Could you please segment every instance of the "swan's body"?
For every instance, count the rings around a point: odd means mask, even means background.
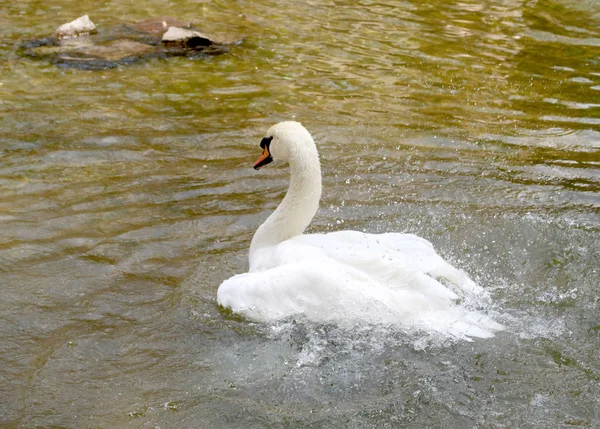
[[[321,193],[321,174],[318,154],[313,139],[305,128],[297,122],[282,122],[272,127],[261,143],[264,151],[254,167],[259,168],[274,158],[289,162],[291,174],[290,186],[281,204],[257,230],[252,240],[249,255],[250,268],[248,273],[234,276],[222,283],[218,291],[218,303],[250,319],[261,322],[279,320],[300,313],[312,321],[365,322],[403,325],[441,332],[460,337],[489,337],[502,326],[483,315],[454,304],[456,300],[474,298],[485,294],[464,272],[453,267],[440,257],[429,242],[414,235],[397,233],[367,234],[354,231],[343,231],[326,234],[302,234],[316,213]]]

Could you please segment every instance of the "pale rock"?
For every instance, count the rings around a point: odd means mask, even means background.
[[[163,34],[162,38],[162,42],[180,42],[184,43],[191,39],[198,38],[205,39],[208,41],[210,41],[209,37],[199,32],[183,28],[170,26],[167,31]]]
[[[61,39],[78,37],[78,36],[90,34],[96,30],[96,26],[90,19],[87,15],[83,15],[75,20],[65,24],[61,25],[55,32],[56,37],[61,38]]]

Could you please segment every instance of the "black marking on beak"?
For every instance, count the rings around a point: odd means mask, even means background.
[[[272,142],[273,137],[272,136],[270,137],[264,137],[261,141],[260,146],[263,150],[265,147],[268,148],[270,147],[271,140]]]
[[[263,166],[272,163],[273,159],[270,153],[270,144],[273,138],[274,137],[266,137],[261,140],[260,146],[263,150],[263,154],[259,158],[254,165],[254,169],[258,170]]]

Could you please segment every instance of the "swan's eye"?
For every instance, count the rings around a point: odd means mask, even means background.
[[[261,141],[260,146],[264,150],[266,146],[268,148],[273,138],[274,137],[264,137]]]

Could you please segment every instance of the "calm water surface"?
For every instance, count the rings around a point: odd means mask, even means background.
[[[82,2],[24,0],[0,3],[0,426],[8,428],[56,427],[65,428],[525,428],[600,427],[600,5],[596,0],[332,1],[169,1],[138,1]],[[256,172],[250,168],[260,151],[258,144],[269,125],[284,119],[302,120],[318,141],[324,172],[324,197],[311,231],[349,230],[413,232],[433,241],[442,255],[469,272],[492,296],[491,314],[508,328],[494,339],[469,343],[445,341],[420,333],[362,326],[352,330],[294,320],[274,326],[259,326],[218,311],[215,292],[223,279],[247,269],[247,250],[253,232],[284,195],[288,171],[279,165]],[[247,39],[227,55],[196,60],[155,60],[103,71],[66,69],[16,56],[21,41],[39,37],[85,12],[99,27],[166,14],[197,22],[210,33]]]

